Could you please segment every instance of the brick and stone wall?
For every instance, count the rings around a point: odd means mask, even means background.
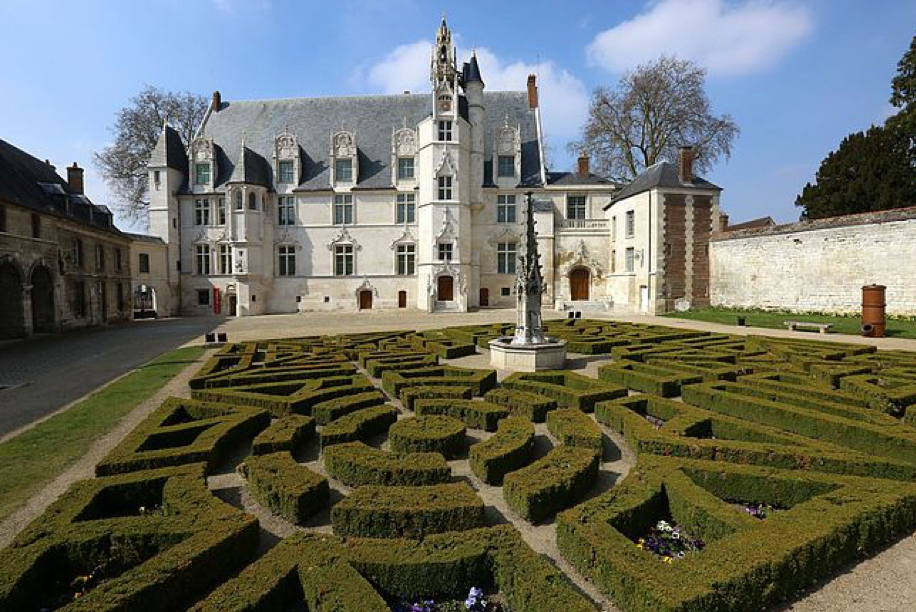
[[[803,312],[807,311],[853,313],[861,312],[861,286],[874,283],[886,286],[887,313],[891,315],[916,315],[916,207],[716,234],[710,242],[710,290],[712,306],[782,309]]]

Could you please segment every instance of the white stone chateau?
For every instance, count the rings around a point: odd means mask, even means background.
[[[251,101],[224,101],[218,92],[188,151],[175,131],[166,126],[149,162],[151,233],[165,242],[157,299],[163,314],[217,313],[235,315],[305,311],[404,308],[438,311],[514,306],[515,259],[522,243],[525,194],[531,191],[536,202],[537,231],[547,288],[544,304],[564,308],[657,312],[686,304],[708,303],[708,236],[719,225],[719,188],[693,175],[688,150],[678,164],[657,163],[627,187],[589,173],[587,158],[580,158],[576,172],[548,172],[543,159],[543,131],[535,76],[529,76],[525,91],[488,92],[475,56],[459,67],[449,28],[443,19],[430,60],[431,93]]]

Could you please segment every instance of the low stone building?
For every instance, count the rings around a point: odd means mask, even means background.
[[[133,272],[132,287],[134,318],[172,317],[172,303],[171,288],[168,278],[168,246],[161,238],[142,234],[127,233],[131,240],[130,251],[131,268]]]
[[[67,169],[67,181],[60,177],[49,162],[40,160],[0,139],[0,340],[106,323],[129,318],[131,313],[131,298],[129,250],[130,239],[114,226],[111,211],[106,207],[93,204],[84,194],[83,170],[75,164]]]
[[[862,286],[876,284],[886,286],[887,314],[916,316],[916,206],[906,208],[821,219],[726,232],[714,235],[710,243],[711,305],[725,307],[777,309],[802,312],[861,313]]]

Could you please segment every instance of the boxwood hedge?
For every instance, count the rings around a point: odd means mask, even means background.
[[[525,467],[507,474],[504,479],[503,495],[510,508],[523,518],[531,522],[538,522],[571,505],[589,488],[598,476],[599,459],[597,454],[589,449],[570,446],[561,446],[554,449],[544,457]]]
[[[328,473],[348,486],[379,485],[394,486],[405,485],[416,486],[446,483],[450,480],[451,471],[444,457],[439,453],[409,453],[401,455],[380,450],[366,445],[361,442],[350,442],[327,447],[324,452],[324,464]]]
[[[270,426],[255,437],[252,443],[252,454],[259,455],[282,451],[293,452],[301,443],[315,435],[316,426],[315,419],[311,417],[300,415],[289,415],[273,421]]]
[[[535,430],[531,422],[521,417],[508,417],[499,422],[498,432],[487,440],[471,446],[469,453],[470,466],[475,475],[488,484],[496,486],[501,485],[505,475],[523,467],[532,460]]]
[[[433,415],[403,419],[392,425],[389,431],[389,442],[391,450],[398,453],[432,452],[439,453],[450,459],[454,458],[462,454],[466,449],[466,426],[457,419],[446,416]]]
[[[474,429],[479,429],[491,432],[496,431],[499,421],[509,415],[509,411],[504,407],[484,401],[475,401],[467,399],[421,399],[414,402],[413,408],[417,414],[422,416],[431,415],[439,415],[450,416],[464,422],[467,427]]]
[[[485,401],[506,407],[511,415],[523,417],[535,423],[541,423],[545,421],[548,412],[557,408],[557,403],[555,399],[538,394],[504,388],[499,388],[489,391],[484,397]]]
[[[553,410],[547,415],[547,428],[563,445],[575,446],[592,450],[601,455],[603,448],[603,433],[594,420],[580,410],[573,408]]]
[[[514,373],[501,382],[503,387],[513,390],[543,395],[555,399],[560,406],[579,409],[585,412],[592,412],[597,402],[627,396],[627,388],[618,385],[598,380],[568,371],[545,371],[532,373]]]
[[[262,505],[268,508],[275,514],[297,524],[303,524],[316,513],[327,503],[330,491],[327,479],[304,466],[298,464],[289,452],[283,451],[269,454],[251,456],[238,467],[247,480],[252,496]]]

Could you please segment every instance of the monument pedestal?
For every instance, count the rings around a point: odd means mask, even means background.
[[[496,369],[513,371],[530,372],[545,370],[564,369],[566,360],[566,340],[549,340],[545,342],[521,345],[511,345],[512,337],[500,337],[489,342],[490,356],[490,365]]]

